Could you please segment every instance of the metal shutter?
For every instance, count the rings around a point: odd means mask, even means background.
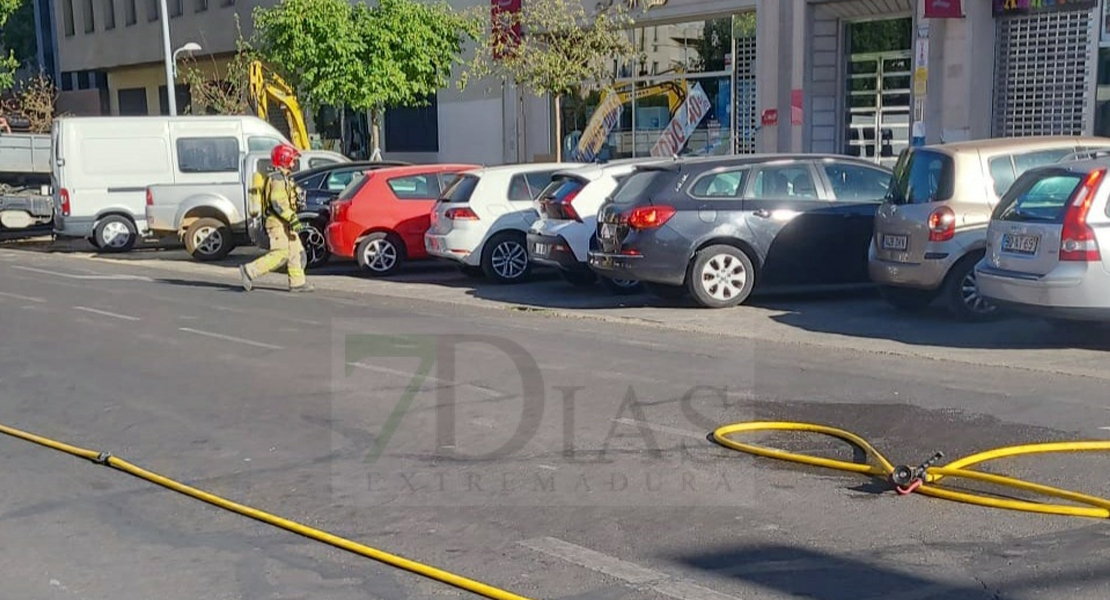
[[[1086,118],[1093,100],[1091,93],[1096,38],[1094,27],[1097,22],[1090,10],[1034,14],[1000,19],[997,26],[994,110],[993,130],[996,137],[1043,135],[1081,135],[1085,133]]]

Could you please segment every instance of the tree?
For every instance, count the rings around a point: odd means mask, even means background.
[[[585,93],[612,82],[615,77],[614,61],[633,58],[637,54],[626,30],[633,22],[620,3],[591,15],[587,13],[581,0],[527,0],[520,11],[495,11],[487,40],[477,46],[474,56],[460,77],[459,86],[463,89],[476,80],[492,77],[530,91],[537,96],[550,95],[554,101],[555,131],[561,131],[561,97],[574,92]],[[562,161],[562,147],[556,143],[556,160]]]
[[[425,4],[416,0],[382,0],[373,8],[361,3],[350,4],[344,0],[284,0],[272,8],[255,8],[254,17],[259,53],[292,85],[308,107],[315,109],[328,105],[371,111],[374,155],[380,152],[380,120],[382,111],[393,107],[422,105],[439,89],[448,85],[452,65],[457,61],[466,38],[476,34],[475,21],[444,3]]]
[[[17,56],[16,50],[26,59],[26,37],[25,33],[29,24],[33,24],[33,18],[27,15],[28,11],[33,8],[28,0],[0,0],[0,50],[7,50],[7,56],[0,55],[0,92],[10,89],[14,83],[14,71],[20,66],[20,60]],[[34,45],[34,38],[30,37],[31,44]],[[9,21],[14,15],[16,18]],[[30,54],[34,54],[33,48]]]
[[[190,59],[182,70],[182,77],[189,88],[191,101],[190,111],[202,114],[250,114],[251,110],[249,94],[249,76],[251,63],[258,59],[258,54],[248,41],[243,38],[238,16],[236,14],[236,25],[238,32],[236,44],[236,52],[221,72],[214,59],[209,69],[202,69],[196,59]]]

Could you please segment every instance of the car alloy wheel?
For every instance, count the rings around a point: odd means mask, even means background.
[[[701,270],[701,284],[706,293],[711,297],[722,302],[729,302],[743,293],[747,280],[747,270],[737,257],[728,254],[718,254],[709,259]]]
[[[131,240],[132,234],[126,225],[119,221],[113,221],[105,225],[102,229],[100,237],[100,248],[120,249],[126,247]]]
[[[996,306],[987,301],[980,293],[978,289],[976,275],[973,268],[962,278],[960,289],[963,302],[969,311],[977,315],[988,315],[992,313],[996,310]]]
[[[386,238],[380,238],[372,241],[365,246],[362,255],[362,261],[365,266],[372,271],[379,273],[386,273],[393,269],[397,263],[398,252],[396,246]]]
[[[199,254],[212,255],[219,253],[224,244],[223,236],[219,228],[214,226],[203,226],[193,232],[192,237],[193,246]]]
[[[494,247],[491,258],[491,264],[497,275],[506,280],[511,280],[519,278],[525,274],[528,264],[527,252],[522,244],[515,240],[503,240]]]
[[[319,228],[314,225],[306,224],[305,228],[300,234],[301,241],[306,253],[308,262],[308,266],[316,266],[327,261],[328,253],[326,240]]]

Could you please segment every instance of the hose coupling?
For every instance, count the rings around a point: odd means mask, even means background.
[[[904,495],[912,493],[925,482],[928,468],[944,457],[943,453],[938,451],[932,457],[916,467],[912,467],[907,465],[902,465],[895,468],[891,475],[891,480],[899,494]]]
[[[94,460],[94,462],[98,464],[107,466],[112,455],[111,452],[100,452]]]

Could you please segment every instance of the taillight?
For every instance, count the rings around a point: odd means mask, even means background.
[[[626,219],[629,226],[633,229],[649,229],[659,227],[666,223],[674,215],[676,211],[673,207],[667,206],[648,206],[634,209],[627,215]]]
[[[453,208],[446,210],[445,217],[450,220],[479,220],[479,218],[473,210],[467,207],[462,207],[458,208]]]
[[[61,202],[61,208],[63,216],[69,216],[71,212],[70,200],[70,196],[68,190],[64,188],[60,190],[59,195]]]
[[[950,208],[946,206],[942,206],[933,211],[928,217],[929,241],[936,242],[948,241],[954,237],[956,217],[954,211]]]
[[[562,202],[565,213],[568,218],[578,222],[582,222],[582,220],[576,211],[572,203],[572,202],[578,195],[582,188],[578,188],[567,195]]]
[[[1107,170],[1099,169],[1090,174],[1067,207],[1064,217],[1061,238],[1061,247],[1058,258],[1062,261],[1101,261],[1100,251],[1093,231],[1087,224],[1087,217],[1096,192]]]
[[[154,202],[153,201],[152,191],[148,188],[146,190],[146,205],[149,206],[153,206]]]
[[[347,220],[347,216],[351,202],[349,201],[336,201],[331,203],[330,207],[331,211],[331,219],[334,221],[343,221]]]

